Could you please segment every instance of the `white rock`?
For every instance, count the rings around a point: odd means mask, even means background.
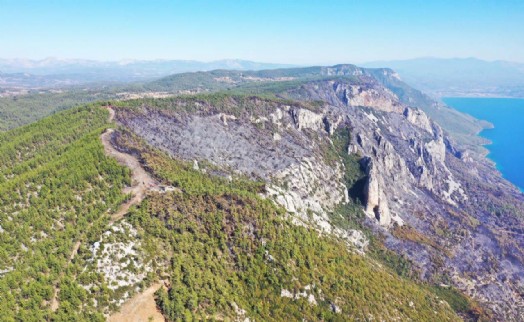
[[[296,125],[299,130],[305,129],[309,129],[318,130],[322,129],[324,125],[323,122],[323,116],[314,112],[302,108],[293,110],[293,117]]]
[[[313,294],[309,294],[307,299],[309,303],[316,306],[317,304],[317,302],[314,295]]]
[[[286,289],[282,289],[281,292],[281,297],[292,298],[294,298],[293,294],[288,290]]]
[[[407,107],[404,111],[404,115],[408,121],[416,126],[421,128],[430,133],[433,134],[433,131],[430,120],[424,112],[418,109],[414,109]]]

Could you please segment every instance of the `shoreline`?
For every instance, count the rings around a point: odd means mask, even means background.
[[[485,142],[479,145],[484,149],[486,153],[483,153],[483,157],[490,163],[492,164],[495,170],[499,173],[501,177],[517,189],[519,192],[524,194],[524,187],[521,187],[523,182],[520,182],[520,187],[516,181],[521,181],[518,175],[512,180],[507,176],[513,176],[513,171],[505,170],[501,167],[500,162],[493,158],[493,151],[492,146],[497,143],[493,140],[497,138],[496,132],[493,136],[489,134],[489,130],[494,130],[501,126],[504,128],[505,124],[502,118],[502,124],[500,124],[500,118],[497,122],[497,117],[491,117],[499,124],[496,127],[492,120],[487,119],[492,114],[481,113],[479,116],[475,116],[473,111],[476,103],[471,103],[470,107],[464,106],[466,111],[458,107],[446,104],[450,107],[460,112],[468,115],[479,121],[482,128],[474,134]],[[453,99],[471,99],[473,100],[478,99],[479,101],[485,99],[501,99],[501,102],[494,103],[493,108],[496,108],[506,100],[511,101],[520,101],[524,102],[524,97],[509,97],[477,96],[456,96],[454,97],[442,97],[443,102],[446,98]],[[497,139],[503,140],[501,144],[504,144],[505,140],[513,140],[514,138],[507,137]],[[508,164],[509,170],[513,169],[511,164]]]
[[[524,194],[524,188],[519,186],[511,180],[505,175],[503,170],[499,167],[499,165],[494,159],[489,156],[493,152],[488,149],[490,148],[486,148],[487,152],[484,157],[492,163],[494,167],[500,174],[502,178],[503,178],[517,188],[520,192]],[[479,134],[477,135],[491,142],[488,144],[482,144],[482,146],[488,146],[493,144],[493,141],[487,139],[487,138],[483,137]],[[491,128],[489,129],[494,129],[495,127]],[[484,131],[480,131],[481,134]]]

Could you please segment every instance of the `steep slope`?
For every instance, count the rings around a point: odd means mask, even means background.
[[[277,320],[302,318],[339,320],[394,317],[403,320],[458,320],[457,316],[446,302],[440,300],[424,286],[399,276],[370,257],[360,255],[340,237],[318,234],[319,230],[296,225],[286,211],[261,196],[265,185],[236,173],[230,180],[221,176],[224,171],[201,162],[197,166],[167,156],[124,129],[113,132],[104,132],[109,127],[107,110],[99,105],[73,109],[0,135],[1,247],[0,314],[5,321],[79,320],[102,321],[135,294],[147,289],[155,281],[167,279],[168,290],[157,293],[157,302],[166,318],[233,319],[250,317],[265,320]],[[134,196],[122,194],[141,182],[131,182],[130,171],[104,152],[101,136],[113,149],[137,159],[161,184],[148,190],[140,204],[130,208],[123,219],[114,221],[110,218]],[[117,117],[125,110],[117,109]]]
[[[367,70],[349,65],[230,74],[232,89],[219,93],[112,102],[104,104],[74,109],[0,135],[1,202],[2,273],[0,295],[6,299],[1,309],[9,321],[20,315],[27,320],[64,319],[72,316],[88,320],[104,319],[135,295],[158,281],[165,281],[166,288],[156,294],[157,305],[168,319],[275,319],[342,320],[363,319],[444,320],[485,318],[518,322],[524,317],[521,290],[524,285],[523,222],[524,196],[503,178],[484,157],[458,141],[414,103],[430,111],[438,111],[438,104],[397,80],[390,70]],[[137,168],[148,180],[131,180]],[[108,123],[108,116],[114,113],[115,126]],[[480,308],[463,293],[480,302]]]
[[[339,65],[330,67],[284,68],[264,70],[215,70],[204,72],[187,72],[168,76],[152,82],[105,86],[93,84],[86,89],[69,89],[62,93],[51,93],[24,95],[0,98],[0,130],[6,130],[32,122],[59,110],[69,108],[79,104],[96,100],[121,99],[147,97],[165,97],[171,95],[186,93],[209,92],[228,90],[238,93],[263,94],[278,94],[288,89],[295,88],[306,82],[313,80],[326,80],[336,78],[350,78],[357,82],[360,77],[365,82],[371,80],[379,82],[394,93],[403,104],[420,108],[436,121],[462,145],[468,145],[469,149],[483,151],[479,145],[486,142],[475,135],[490,124],[479,121],[439,103],[435,102],[427,96],[402,82],[396,73],[389,69],[381,68],[362,68],[352,65]]]
[[[364,224],[384,239],[386,247],[411,260],[416,275],[425,280],[444,285],[451,284],[477,299],[498,319],[519,320],[523,313],[519,293],[522,286],[523,257],[521,232],[524,198],[518,190],[503,179],[483,157],[472,152],[468,154],[422,111],[405,105],[396,94],[369,75],[365,77],[312,80],[279,94],[309,102],[300,104],[293,101],[221,94],[172,98],[165,100],[125,102],[117,112],[116,119],[150,144],[186,161],[210,163],[226,175],[238,173],[267,182],[266,195],[289,212],[294,223],[313,227],[321,232],[335,235],[364,252],[369,244],[358,224]],[[346,151],[353,160],[360,160],[364,176],[352,176],[354,180],[346,181],[346,166],[341,155],[334,155],[329,152],[340,133],[347,133]],[[353,226],[339,225],[340,208],[361,201],[367,219],[363,220],[347,211],[341,213]],[[347,73],[343,70],[334,73]]]
[[[118,166],[114,160],[105,157],[98,137],[106,125],[107,113],[100,108],[83,107],[45,119],[37,123],[0,135],[0,273],[0,315],[4,321],[42,321],[53,317],[59,319],[76,314],[88,320],[104,319],[94,308],[92,300],[94,296],[78,286],[74,281],[76,274],[82,270],[83,261],[77,257],[71,262],[71,254],[78,240],[88,241],[104,227],[106,212],[117,207],[125,198],[120,189],[128,182],[128,171]],[[55,289],[59,290],[58,297],[60,306],[54,315],[49,308],[55,295]]]
[[[145,85],[143,89],[150,90],[180,93],[227,90],[237,93],[281,95],[285,90],[298,87],[310,81],[329,80],[344,78],[349,79],[356,83],[379,83],[394,93],[402,104],[420,109],[442,126],[447,132],[451,133],[456,141],[470,149],[486,152],[479,145],[487,142],[477,136],[480,131],[491,125],[466,115],[435,101],[426,95],[403,82],[393,70],[386,68],[362,68],[352,65],[337,65],[329,67],[292,68],[256,71],[242,71],[220,70],[208,72],[192,73],[186,73],[169,76]]]
[[[291,223],[284,212],[267,199],[263,199],[257,194],[264,191],[263,184],[246,181],[241,176],[228,179],[220,175],[208,175],[217,169],[200,161],[198,168],[191,162],[183,162],[168,158],[129,133],[123,132],[113,141],[121,149],[139,155],[147,167],[157,174],[164,183],[178,187],[182,192],[150,195],[143,206],[130,214],[129,222],[144,229],[151,244],[157,247],[151,251],[157,254],[162,253],[170,264],[161,273],[169,276],[169,289],[158,293],[159,306],[169,320],[196,318],[238,319],[251,318],[265,320],[304,319],[351,320],[373,317],[424,320],[438,319],[443,320],[454,319],[446,303],[440,302],[426,290],[404,279],[400,279],[368,257],[353,253],[345,243],[328,235],[321,237],[316,230]],[[124,111],[117,108],[117,116]]]
[[[524,202],[522,194],[513,186],[501,178],[500,174],[483,158],[474,154],[460,153],[438,126],[421,113],[407,107],[403,114],[377,111],[359,112],[343,100],[338,100],[337,90],[343,82],[322,87],[317,84],[306,85],[296,97],[304,97],[303,91],[308,93],[308,100],[330,96],[332,104],[344,109],[349,116],[354,135],[349,151],[368,157],[367,165],[368,181],[368,208],[377,206],[375,214],[383,221],[381,209],[400,216],[405,224],[402,228],[393,228],[386,234],[389,247],[407,255],[421,268],[421,274],[447,284],[451,282],[469,294],[483,301],[504,318],[519,320],[523,315],[519,294],[523,283],[522,276],[523,259],[522,246],[523,240],[521,231]],[[478,263],[477,258],[485,258],[485,263]],[[490,305],[497,298],[500,302]],[[373,197],[369,198],[370,191]]]
[[[420,266],[423,273],[438,279],[444,277],[444,284],[449,277],[458,287],[488,304],[498,298],[503,300],[491,306],[499,314],[505,315],[504,319],[522,319],[522,303],[518,300],[522,283],[522,234],[523,196],[516,188],[501,178],[499,173],[482,157],[473,153],[457,151],[463,147],[453,144],[453,140],[441,131],[439,127],[421,113],[408,108],[400,115],[373,112],[372,123],[368,115],[360,116],[351,108],[351,102],[341,100],[337,89],[348,85],[343,80],[322,87],[317,83],[303,86],[299,92],[291,92],[291,97],[326,100],[348,112],[355,134],[351,147],[352,151],[369,157],[374,166],[367,172],[379,178],[368,183],[374,192],[382,190],[390,210],[400,215],[406,224],[404,228],[391,230],[387,243],[390,247],[408,255]],[[413,242],[426,245],[426,251],[413,249]],[[480,264],[474,258],[487,258],[486,263]],[[417,131],[409,130],[406,123],[412,123]],[[374,203],[380,206],[380,194]],[[472,282],[465,276],[473,276]],[[409,183],[414,177],[415,183]]]

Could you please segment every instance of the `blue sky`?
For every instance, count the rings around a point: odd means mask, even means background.
[[[418,57],[476,57],[489,60],[506,60],[524,62],[524,1],[503,0],[495,1],[470,0],[436,1],[320,0],[316,1],[266,0],[223,1],[217,0],[164,1],[156,0],[143,1],[89,0],[78,1],[36,0],[0,0],[0,57],[41,59],[46,57],[79,58],[102,60],[141,59],[187,59],[207,61],[226,58],[237,58],[268,62],[308,64],[356,63],[377,60],[403,59]]]

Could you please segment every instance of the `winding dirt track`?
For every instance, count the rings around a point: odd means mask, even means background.
[[[131,206],[138,204],[143,200],[148,190],[158,186],[158,182],[148,173],[146,172],[138,160],[133,156],[129,154],[123,153],[115,149],[111,143],[111,136],[114,131],[113,129],[109,129],[100,136],[106,155],[114,158],[122,165],[127,167],[131,170],[132,186],[124,189],[123,193],[131,193],[132,197],[125,203],[121,205],[119,209],[111,216],[111,223],[112,223],[122,218],[128,211]],[[108,121],[113,122],[115,115],[115,111],[110,107],[108,107],[109,117]]]
[[[123,193],[127,194],[131,194],[131,198],[121,205],[116,212],[111,215],[110,225],[122,218],[128,213],[130,207],[141,203],[145,197],[148,190],[158,187],[158,182],[148,173],[144,169],[141,165],[138,159],[131,155],[116,150],[111,143],[111,136],[114,131],[113,129],[107,129],[100,137],[105,152],[107,156],[115,158],[120,164],[127,167],[131,170],[132,186],[123,189]],[[162,283],[157,283],[125,303],[120,312],[109,318],[110,321],[149,321],[149,316],[153,316],[153,321],[164,321],[163,317],[156,309],[156,305],[153,295],[160,287]],[[56,311],[59,306],[58,296],[59,290],[58,283],[55,287],[53,297],[50,303],[50,307],[52,311]],[[69,263],[73,260],[76,255],[81,244],[81,241],[77,241],[74,246],[69,257]],[[116,113],[108,106],[109,117],[107,122],[112,122]],[[146,313],[150,315],[144,317]],[[138,316],[134,317],[135,312]]]
[[[129,193],[133,196],[128,201],[121,205],[119,209],[111,216],[111,224],[123,217],[128,211],[131,206],[139,204],[144,198],[148,190],[158,186],[158,182],[148,173],[144,169],[136,158],[129,154],[123,153],[115,149],[111,143],[111,136],[114,131],[113,129],[109,129],[101,135],[101,139],[106,155],[114,158],[122,165],[127,167],[131,170],[132,186],[124,188],[123,192],[127,194]]]
[[[114,158],[122,165],[127,167],[131,170],[132,186],[124,188],[123,192],[126,194],[131,194],[131,198],[120,206],[118,210],[111,216],[110,224],[114,223],[125,216],[131,206],[136,205],[142,202],[146,195],[147,191],[158,187],[159,183],[143,168],[138,159],[129,154],[123,153],[115,149],[111,143],[111,137],[114,130],[109,129],[100,136],[106,155]],[[113,322],[129,322],[166,321],[159,311],[158,311],[154,297],[154,293],[163,285],[160,281],[127,301],[120,309],[121,310],[108,317],[108,321]],[[109,122],[113,121],[115,114],[114,109],[108,108],[110,116]]]

